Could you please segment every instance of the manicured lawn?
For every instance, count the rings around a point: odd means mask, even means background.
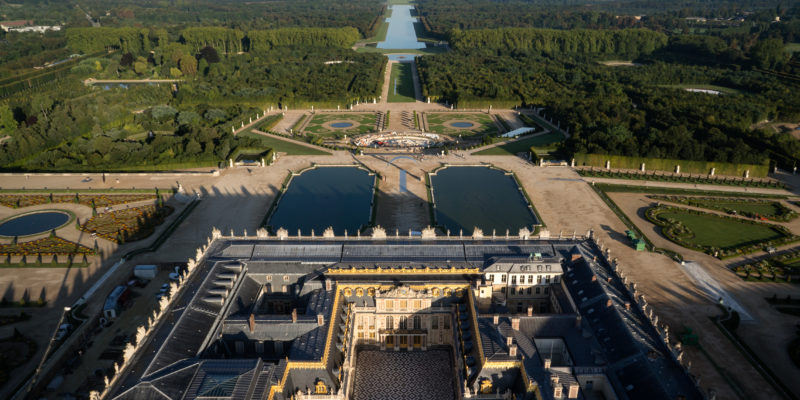
[[[554,147],[555,144],[564,140],[564,136],[562,134],[555,132],[551,132],[546,134],[525,138],[493,147],[474,153],[477,155],[515,155],[522,152],[528,152],[532,146],[547,148],[548,147]]]
[[[739,214],[748,213],[758,214],[765,217],[773,217],[779,214],[779,204],[775,202],[759,202],[755,201],[751,202],[727,202],[723,200],[718,201],[706,200],[702,200],[700,201],[694,201],[700,206],[705,206],[705,208],[714,209],[724,208],[734,210]]]
[[[239,134],[240,136],[252,137],[257,139],[266,146],[272,148],[274,151],[279,152],[287,153],[287,155],[328,155],[330,153],[319,150],[318,149],[273,137],[258,134],[250,132],[244,132]]]
[[[488,115],[484,113],[426,113],[425,116],[428,126],[430,132],[443,134],[469,136],[478,135],[494,135],[498,133],[497,128],[492,118]],[[463,128],[453,127],[450,123],[455,121],[470,122],[474,126]]]
[[[697,197],[675,196],[649,196],[654,199],[674,202],[707,209],[722,211],[752,218],[763,217],[771,220],[785,222],[795,218],[799,215],[777,201],[767,200],[745,199],[735,199],[720,197]]]
[[[303,131],[304,135],[310,133],[323,136],[333,136],[340,137],[344,135],[356,135],[376,131],[376,113],[348,113],[320,113],[312,116],[310,121]],[[332,121],[352,122],[354,126],[343,128],[330,128],[325,125]]]
[[[423,55],[428,54],[439,54],[444,53],[448,51],[448,47],[438,46],[430,46],[423,49],[386,49],[367,46],[356,48],[356,52],[367,53],[395,54],[419,54]]]
[[[779,238],[785,236],[766,225],[745,223],[712,215],[698,215],[677,210],[660,213],[658,218],[665,219],[673,219],[682,223],[693,233],[694,237],[683,239],[687,242],[701,246],[706,246],[720,248],[730,248]]]
[[[387,102],[416,102],[412,74],[413,63],[407,63],[403,62],[393,64],[392,67],[389,92]]]

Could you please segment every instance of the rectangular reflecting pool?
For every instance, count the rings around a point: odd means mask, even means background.
[[[507,229],[513,234],[517,234],[518,230],[524,227],[530,229],[539,222],[513,177],[500,170],[481,166],[461,166],[457,167],[447,167],[430,175],[435,211],[436,224],[450,230],[451,235],[458,235],[461,229],[464,235],[471,235],[476,227],[482,228],[484,235],[491,235],[494,228],[497,235],[504,235]]]
[[[425,43],[418,41],[414,27],[416,19],[411,16],[412,5],[392,5],[391,8],[392,12],[391,17],[387,19],[389,24],[385,40],[377,44],[377,48],[388,49],[421,49],[426,47]]]
[[[268,222],[274,232],[282,227],[287,229],[290,235],[296,235],[299,228],[303,235],[310,235],[313,228],[314,235],[321,236],[327,227],[333,227],[335,235],[343,235],[345,230],[350,234],[355,235],[359,228],[369,223],[375,180],[375,176],[364,169],[353,167],[317,167],[303,172],[293,177]]]

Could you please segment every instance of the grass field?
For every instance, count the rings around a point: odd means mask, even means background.
[[[492,119],[489,115],[482,113],[427,113],[425,114],[428,125],[429,131],[436,133],[444,134],[470,136],[477,135],[494,135],[498,133],[497,127]],[[449,121],[469,121],[475,125],[468,128],[458,128],[450,126]]]
[[[788,221],[797,217],[796,213],[776,201],[716,198],[704,198],[669,196],[651,196],[655,199],[675,202],[708,209],[728,212],[735,211],[736,214],[752,217],[760,216],[769,219],[779,221]]]
[[[370,53],[393,54],[418,54],[422,55],[429,54],[439,54],[447,52],[449,48],[436,46],[431,46],[421,49],[386,49],[367,46],[362,47],[358,47],[355,52]]]
[[[783,237],[784,235],[778,232],[768,225],[746,223],[709,214],[700,215],[684,211],[674,209],[659,214],[660,219],[672,219],[681,223],[692,232],[692,237],[681,237],[685,242],[699,246],[724,249],[762,242]]]
[[[307,146],[301,145],[290,141],[262,135],[250,132],[244,132],[239,134],[240,136],[253,137],[260,141],[261,143],[277,152],[282,152],[288,155],[328,155],[330,153]]]
[[[540,147],[544,149],[555,147],[555,144],[564,140],[564,136],[562,134],[555,132],[550,132],[545,134],[521,139],[493,147],[474,153],[477,155],[515,155],[522,152],[528,152],[532,146]]]
[[[398,63],[392,64],[392,68],[390,80],[390,85],[387,102],[416,102],[412,73],[413,63],[400,62],[402,63]]]
[[[303,131],[303,133],[310,133],[322,136],[334,136],[339,137],[345,135],[355,135],[376,131],[376,113],[323,113],[313,115],[310,121]],[[353,127],[337,129],[324,126],[331,121],[350,121],[354,122]]]

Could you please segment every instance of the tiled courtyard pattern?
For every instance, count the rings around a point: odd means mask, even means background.
[[[439,400],[454,399],[453,383],[454,373],[452,367],[452,361],[448,352],[443,350],[438,350],[407,352],[403,351],[399,352],[364,350],[359,353],[355,377],[354,400],[392,400],[396,399],[417,400]]]

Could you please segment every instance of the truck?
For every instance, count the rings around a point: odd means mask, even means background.
[[[150,280],[155,278],[158,272],[158,267],[155,265],[136,265],[134,268],[134,276],[141,279],[146,279]]]

